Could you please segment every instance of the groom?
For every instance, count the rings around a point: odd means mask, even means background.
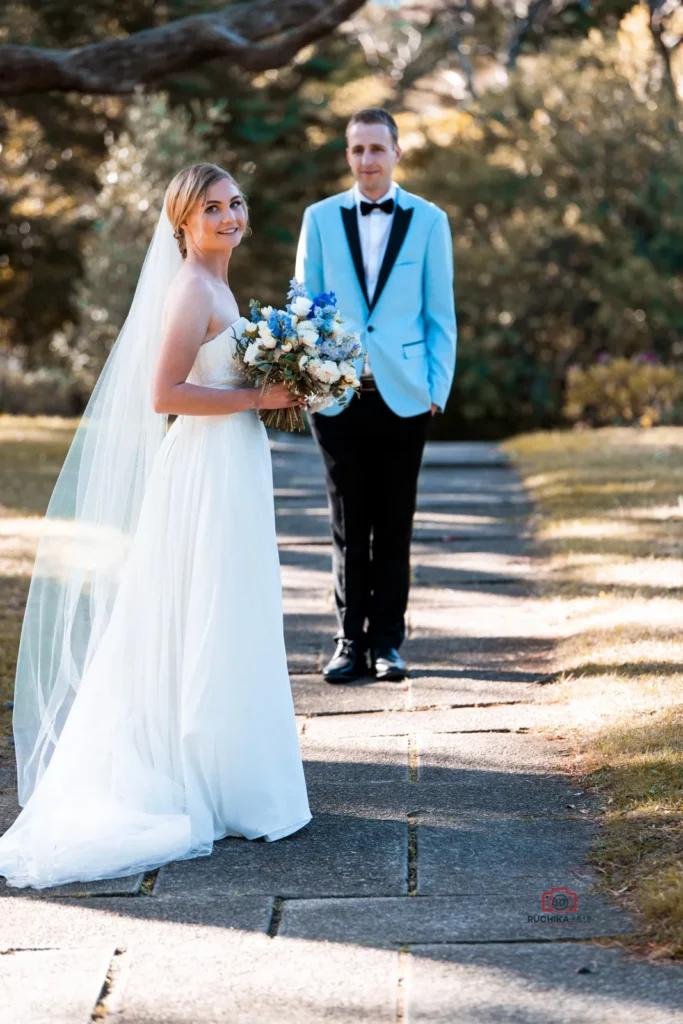
[[[336,652],[322,673],[329,683],[347,683],[367,673],[367,651],[377,680],[403,680],[408,670],[398,651],[404,638],[410,574],[410,548],[419,470],[430,417],[445,408],[454,372],[456,344],[451,233],[446,214],[433,204],[396,186],[391,175],[401,156],[396,122],[386,110],[371,108],[356,113],[347,124],[347,159],[356,183],[352,189],[312,205],[305,210],[297,254],[296,274],[312,295],[333,291],[349,328],[359,332],[367,356],[357,362],[362,392],[344,408],[337,404],[313,416],[313,431],[324,461],[332,527],[335,600],[338,624]]]

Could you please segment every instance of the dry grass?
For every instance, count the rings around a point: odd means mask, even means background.
[[[11,711],[1,706],[12,698],[19,636],[37,541],[40,518],[44,512],[77,423],[57,418],[37,418],[0,416],[0,744],[5,747],[11,731]]]
[[[575,741],[580,772],[599,797],[603,828],[593,851],[594,864],[603,875],[605,887],[640,912],[647,949],[654,955],[683,958],[683,636],[681,599],[683,595],[683,428],[658,428],[651,430],[607,429],[590,432],[542,433],[516,438],[507,445],[539,505],[537,532],[549,554],[549,571],[543,583],[555,620],[564,620],[564,634],[558,641],[559,673],[546,698],[567,704],[568,732]]]

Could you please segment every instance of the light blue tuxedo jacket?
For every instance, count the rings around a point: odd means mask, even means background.
[[[452,238],[446,214],[433,204],[398,187],[396,194],[397,205],[372,304],[368,301],[354,194],[353,190],[332,196],[305,209],[296,262],[296,278],[307,285],[310,295],[335,291],[339,308],[350,330],[358,331],[364,348],[368,349],[372,371],[381,396],[394,412],[404,418],[428,411],[432,403],[444,409],[454,376],[457,334],[454,303]],[[336,415],[343,409],[337,402],[321,414]],[[362,358],[355,363],[360,376],[363,363]]]

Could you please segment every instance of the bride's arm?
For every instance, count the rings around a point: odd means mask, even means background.
[[[186,379],[192,367],[207,331],[212,307],[212,294],[206,282],[196,278],[183,278],[173,283],[164,313],[164,321],[160,353],[153,381],[151,399],[155,412],[178,415],[222,415],[252,409],[270,409],[298,405],[300,401],[281,385],[276,385],[264,394],[260,389],[248,388],[222,389],[188,383]]]

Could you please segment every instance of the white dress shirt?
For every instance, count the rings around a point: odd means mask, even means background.
[[[388,191],[377,200],[370,200],[362,194],[357,182],[354,187],[359,232],[368,299],[372,301],[376,289],[379,273],[385,253],[394,217],[393,213],[388,215],[380,210],[374,210],[363,217],[360,207],[361,201],[382,203],[388,199],[396,199],[397,186],[393,181]],[[371,376],[369,357],[366,349],[363,376]]]

